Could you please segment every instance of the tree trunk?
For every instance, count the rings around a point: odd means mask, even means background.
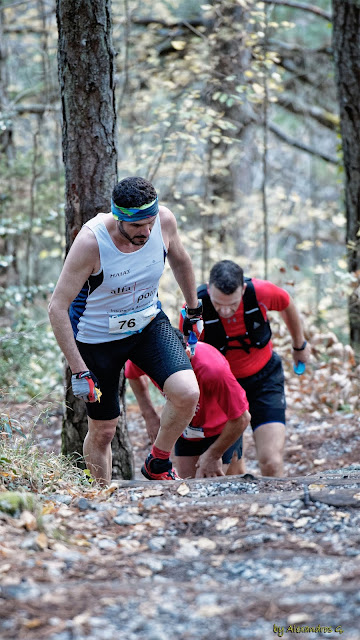
[[[65,178],[66,250],[68,251],[82,224],[100,212],[110,210],[110,196],[117,176],[116,122],[114,87],[114,52],[112,46],[110,0],[57,0],[57,20],[59,36],[58,61],[63,120],[62,131]],[[67,454],[81,453],[83,440],[88,430],[84,404],[73,398],[70,381],[70,370],[66,371],[66,406],[63,427],[63,452]],[[119,390],[122,410],[113,444],[113,475],[125,478],[132,477],[133,465],[131,449],[127,433],[124,391],[123,380]]]
[[[354,289],[349,299],[350,342],[354,349],[357,361],[360,362],[360,86],[359,82],[360,74],[360,0],[333,0],[333,47],[336,66],[340,109],[341,130],[345,173],[345,200],[347,224],[346,237],[349,272],[355,277]]]
[[[87,432],[87,421],[84,409],[84,404],[82,400],[74,397],[71,386],[71,372],[68,366],[65,370],[66,388],[66,396],[65,400],[66,408],[66,412],[63,423],[62,436],[62,452],[73,455],[78,466],[84,469],[86,466],[82,454],[82,450],[83,442]],[[125,386],[125,378],[122,372],[120,379],[120,409],[121,413],[115,436],[112,442],[113,462],[113,477],[117,478],[130,479],[133,477],[133,459],[131,445],[126,425]]]
[[[9,101],[7,89],[9,85],[9,80],[7,67],[8,61],[8,49],[6,40],[3,35],[5,19],[5,11],[2,11],[4,2],[0,0],[0,103],[1,125],[0,129],[1,185],[0,218],[7,217],[7,212],[11,207],[13,196],[15,190],[14,183],[13,162],[14,158],[13,137],[13,126],[12,119],[8,117],[9,105]],[[19,284],[19,275],[17,262],[18,252],[18,237],[11,234],[0,237],[0,256],[10,256],[8,261],[1,262],[0,267],[0,287],[6,288]],[[0,325],[7,324],[11,313],[3,304],[0,308]]]
[[[242,254],[245,250],[243,225],[238,215],[238,202],[243,193],[250,192],[252,183],[251,171],[252,159],[255,149],[253,137],[249,135],[253,120],[253,107],[245,100],[241,103],[232,99],[238,85],[246,85],[245,73],[251,65],[251,51],[247,42],[249,31],[249,13],[246,3],[225,2],[218,0],[213,5],[216,9],[214,22],[209,27],[209,58],[211,62],[212,74],[204,89],[202,97],[211,110],[218,112],[219,116],[214,119],[207,152],[209,158],[208,175],[206,182],[206,190],[205,203],[209,209],[208,214],[202,216],[203,233],[202,268],[206,281],[212,260],[208,242],[209,238],[217,236],[223,246],[227,235],[236,240],[238,252]],[[225,131],[226,136],[242,143],[246,153],[229,153],[229,148],[219,133],[219,122],[223,119],[231,122],[234,128]],[[222,201],[222,208],[217,204]]]

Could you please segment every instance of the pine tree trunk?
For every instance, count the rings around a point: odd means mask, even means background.
[[[114,87],[114,52],[112,46],[110,0],[57,0],[56,12],[59,36],[58,61],[63,120],[62,131],[65,178],[66,251],[68,251],[75,237],[84,223],[101,211],[109,211],[111,192],[117,176],[116,122]],[[64,454],[82,453],[82,444],[87,431],[87,421],[84,402],[74,399],[71,390],[70,380],[71,374],[67,368],[66,377],[66,403],[62,438]],[[119,391],[122,410],[113,444],[113,476],[127,478],[132,477],[133,467],[131,448],[127,432],[124,392],[124,383],[122,380]]]
[[[14,186],[14,179],[11,169],[14,157],[13,138],[13,123],[11,118],[7,116],[9,101],[7,88],[9,84],[9,80],[7,70],[7,62],[8,58],[7,43],[3,33],[3,29],[5,18],[5,12],[2,11],[3,5],[2,0],[0,0],[0,109],[2,124],[0,128],[0,153],[2,165],[0,170],[3,172],[1,189],[0,218],[8,208],[13,194]],[[0,237],[0,255],[5,256],[11,256],[12,260],[6,266],[2,265],[0,268],[0,286],[6,289],[11,286],[19,284],[19,275],[17,263],[17,245],[19,240],[11,234]],[[0,306],[0,326],[7,323],[10,312],[4,305]],[[8,177],[4,177],[8,171]]]
[[[341,131],[344,161],[345,179],[345,200],[347,223],[346,237],[349,272],[355,276],[356,280],[349,302],[350,342],[355,351],[356,359],[360,364],[360,82],[360,0],[333,0],[333,47],[336,66],[340,109]]]

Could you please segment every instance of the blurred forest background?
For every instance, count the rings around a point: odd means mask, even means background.
[[[206,280],[212,263],[227,256],[242,265],[247,275],[269,279],[288,290],[311,326],[331,334],[344,344],[348,342],[347,298],[353,286],[353,276],[347,272],[343,175],[338,102],[332,46],[331,0],[317,0],[316,5],[294,2],[251,2],[247,0],[203,0],[112,0],[113,44],[116,51],[116,87],[118,178],[140,174],[153,182],[163,203],[175,213],[183,241],[192,258],[199,284]],[[47,320],[47,301],[59,274],[65,254],[64,181],[61,135],[61,109],[57,62],[57,30],[54,0],[0,1],[0,152],[0,388],[5,399],[23,401],[32,398],[55,400],[62,397],[63,361]],[[183,299],[168,267],[161,283],[160,296],[165,310],[175,323]]]

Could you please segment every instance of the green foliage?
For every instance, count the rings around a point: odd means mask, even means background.
[[[0,330],[1,353],[0,358],[0,385],[4,398],[20,402],[33,398],[42,399],[50,397],[54,399],[60,397],[62,390],[62,357],[48,322],[34,322],[31,310],[23,309],[21,314],[16,314],[15,319],[11,327]],[[18,305],[23,304],[20,292],[18,292]]]
[[[89,483],[92,484],[95,482],[95,479],[91,474],[90,470],[87,468],[86,467],[83,471],[83,473]]]
[[[26,437],[19,422],[17,420],[11,419],[9,415],[5,414],[0,414],[0,437],[6,436],[11,438],[15,434],[25,438]],[[1,458],[0,461],[1,463]]]
[[[7,513],[13,516],[20,514],[23,510],[32,511],[37,511],[37,504],[34,496],[30,494],[18,492],[10,491],[0,492],[0,511]]]
[[[48,167],[46,149],[41,158],[36,160],[36,177],[31,175],[34,168],[33,152],[18,152],[15,161],[9,165],[4,159],[0,162],[1,177],[0,186],[2,190],[0,201],[0,255],[3,269],[12,265],[16,270],[13,278],[18,286],[25,285],[45,286],[51,277],[56,278],[64,255],[64,233],[63,180],[63,176],[58,176]],[[3,247],[11,250],[4,254]],[[36,184],[31,186],[32,177]]]
[[[0,485],[11,491],[26,491],[48,493],[60,491],[64,492],[65,488],[73,489],[75,484],[78,489],[91,487],[94,480],[75,465],[76,459],[40,450],[35,444],[30,431],[26,440],[4,438],[4,436],[0,437]],[[0,491],[0,498],[4,495]]]
[[[278,37],[286,41],[293,42],[310,47],[319,47],[329,43],[331,36],[329,32],[329,28],[331,24],[309,12],[295,11],[290,7],[273,5],[272,10],[271,19],[278,23]],[[318,0],[315,4],[316,7],[325,11],[331,15],[332,8],[331,5],[331,0]]]

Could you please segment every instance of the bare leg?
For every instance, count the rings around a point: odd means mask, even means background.
[[[88,417],[88,432],[85,438],[83,448],[83,454],[87,465],[92,475],[101,485],[105,486],[111,482],[112,466],[112,459],[111,442],[115,434],[118,418],[111,420],[94,420]]]
[[[196,473],[196,464],[199,458],[198,454],[197,456],[176,456],[174,465],[180,477],[185,479],[188,478],[194,478]]]
[[[281,477],[284,473],[283,464],[283,459],[285,443],[285,426],[281,423],[267,423],[257,427],[253,433],[254,437],[257,454],[258,459],[262,475],[267,476]]]
[[[199,389],[195,375],[192,370],[184,370],[172,374],[165,382],[163,389],[167,399],[160,418],[160,428],[154,443],[156,447],[164,451],[170,451],[178,438],[191,421],[194,414],[199,397]]]
[[[180,477],[184,479],[189,478],[195,478],[196,472],[196,463],[198,462],[199,456],[197,455],[195,456],[179,456],[175,457],[175,461],[174,465]],[[227,472],[232,464],[232,461],[231,464],[223,464],[223,470],[225,475],[238,475],[236,470],[232,473]],[[238,462],[236,460],[236,465]],[[234,469],[236,468],[234,465]]]
[[[224,464],[223,466],[224,472],[228,475],[242,475],[246,473],[245,462],[243,455],[239,460],[235,451],[232,458],[232,459],[229,465],[226,465],[227,466],[227,470],[225,472],[225,466]]]
[[[227,470],[225,470],[225,465],[223,465],[223,469],[226,475],[244,475],[246,472],[246,466],[244,457],[245,449],[245,438],[243,433],[242,448],[242,456],[239,460],[238,456],[237,451],[234,451],[232,458],[229,465],[227,466]]]

